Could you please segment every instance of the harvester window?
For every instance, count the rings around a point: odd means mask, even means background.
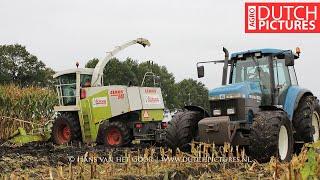
[[[59,84],[55,87],[57,87],[59,101],[60,105],[75,105],[76,103],[76,74],[74,73],[70,73],[72,74],[66,74],[59,77]]]
[[[81,87],[91,87],[91,85],[92,75],[86,74],[81,74],[80,77],[80,83]]]

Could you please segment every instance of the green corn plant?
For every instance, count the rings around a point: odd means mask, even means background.
[[[57,98],[53,90],[35,87],[31,87],[21,88],[14,85],[4,85],[0,87],[0,127],[2,128],[0,132],[0,139],[6,139],[11,134],[19,127],[22,127],[29,131],[37,124],[44,124],[48,120],[52,118],[54,114],[53,107],[57,102]]]

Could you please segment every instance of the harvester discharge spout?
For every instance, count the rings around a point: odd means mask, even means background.
[[[107,51],[107,56],[102,60],[100,60],[96,66],[92,75],[92,78],[91,83],[93,87],[97,86],[101,86],[101,79],[103,75],[103,72],[104,68],[111,58],[120,51],[123,50],[128,47],[135,44],[139,44],[143,46],[143,47],[150,46],[151,44],[147,39],[141,38],[137,38],[137,39],[130,41],[122,45],[118,46],[115,47],[112,51],[108,52]]]

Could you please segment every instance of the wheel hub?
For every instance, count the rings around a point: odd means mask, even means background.
[[[60,126],[59,131],[57,132],[59,132],[58,136],[60,140],[63,144],[69,142],[69,141],[71,137],[71,130],[68,125],[64,124],[65,125]]]
[[[279,135],[278,144],[278,148],[280,159],[283,160],[286,158],[288,152],[289,142],[288,133],[286,128],[283,124],[280,128]]]
[[[118,145],[120,144],[122,140],[122,136],[120,131],[116,128],[111,128],[107,133],[107,141],[109,145]]]
[[[313,126],[315,131],[313,135],[313,141],[315,142],[319,140],[319,114],[315,111],[314,110],[312,117],[312,126]]]

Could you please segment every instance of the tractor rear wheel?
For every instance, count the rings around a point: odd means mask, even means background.
[[[190,151],[191,146],[190,145],[191,141],[195,139],[198,134],[198,123],[202,118],[203,120],[203,116],[200,112],[194,111],[183,111],[185,112],[180,112],[174,115],[174,116],[170,122],[169,120],[168,126],[166,129],[166,135],[165,144],[170,148],[174,150],[178,148],[183,151]]]
[[[80,126],[78,118],[75,114],[69,113],[61,113],[63,114],[59,114],[57,118],[55,120],[52,127],[51,137],[54,143],[59,145],[77,141],[81,140],[81,133]]]
[[[316,104],[315,112],[314,110],[312,121],[312,125],[314,128],[313,141],[315,142],[320,140],[320,106],[318,102]]]
[[[301,99],[297,109],[294,114],[293,121],[293,125],[296,131],[295,138],[299,141],[310,142],[314,142],[318,140],[319,140],[319,127],[320,119],[319,121],[320,110],[319,105],[314,96],[306,96],[302,98]]]
[[[102,132],[100,138],[100,142],[109,147],[120,147],[128,145],[131,141],[132,137],[128,127],[123,123],[119,121],[115,121],[111,122],[107,121],[103,123],[101,129]]]
[[[293,152],[293,147],[294,143],[293,136],[293,131],[291,123],[286,113],[282,111],[264,111],[256,114],[253,121],[252,128],[250,132],[250,144],[248,148],[248,155],[260,162],[268,162],[272,156],[278,157],[282,161],[288,161],[291,159]]]

